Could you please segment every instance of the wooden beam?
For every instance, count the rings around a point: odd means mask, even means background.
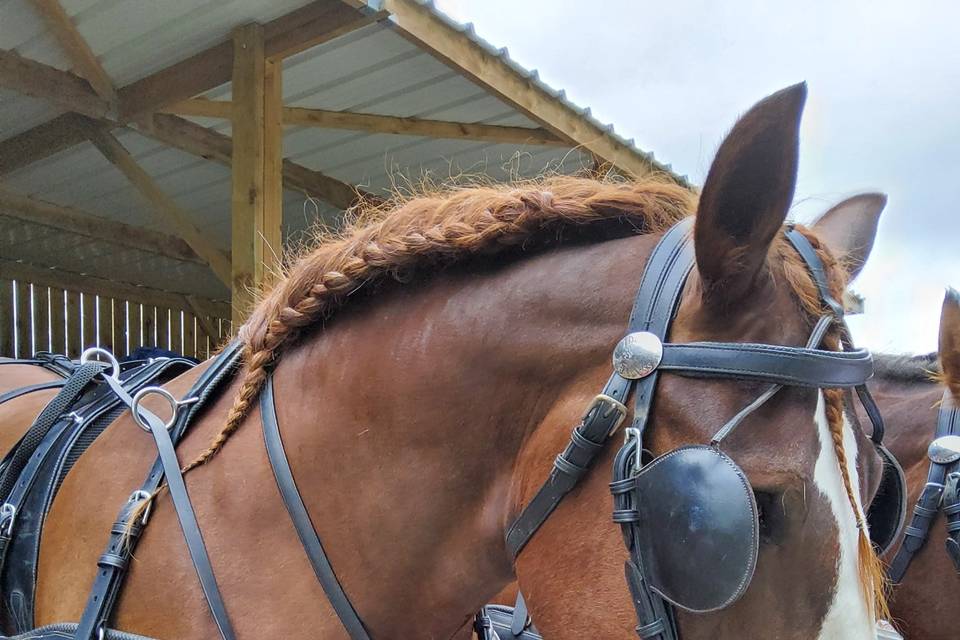
[[[0,50],[0,86],[56,105],[64,109],[97,118],[111,114],[111,105],[95,93],[87,81],[75,75],[23,57],[12,51]]]
[[[167,145],[198,156],[230,166],[232,161],[232,141],[230,137],[179,117],[163,114],[157,114],[151,118],[142,120],[137,124],[137,130]],[[283,183],[288,188],[298,190],[320,199],[340,209],[347,209],[361,201],[368,202],[377,202],[378,198],[357,188],[286,159],[282,163]]]
[[[389,13],[385,11],[369,12],[359,10],[343,2],[314,2],[266,24],[264,28],[265,38],[265,54],[268,59],[278,61],[334,39],[338,37],[383,20],[389,17]]]
[[[232,70],[232,41],[227,39],[203,51],[119,89],[119,123],[135,121],[162,107],[206,92],[230,81]],[[271,57],[281,57],[292,54],[384,18],[385,13],[367,13],[336,0],[318,0],[265,24],[266,50]],[[5,72],[0,57],[0,86],[5,86],[4,79],[43,94],[37,96],[55,102],[83,102],[88,109],[79,112],[95,117],[106,115],[109,107],[83,79],[55,69],[56,74],[40,74],[51,78],[44,84],[15,72],[23,66],[12,63],[13,67]],[[65,135],[62,121],[51,130],[52,122],[40,125],[18,136],[16,147],[29,147],[33,153],[29,155],[18,154],[7,141],[0,143],[0,176],[81,143],[86,138],[75,131]],[[85,91],[74,101],[58,92],[60,80],[75,91],[85,86]],[[53,133],[57,134],[57,144],[47,144]]]
[[[282,63],[267,61],[264,54],[264,30],[260,24],[249,24],[234,30],[234,65],[232,81],[233,115],[232,123],[233,137],[232,168],[233,185],[232,208],[232,319],[235,324],[241,323],[253,306],[258,291],[262,290],[279,267],[279,257],[282,253],[282,92],[281,85]]]
[[[81,128],[77,126],[78,118],[74,113],[66,113],[34,128],[0,142],[0,177],[8,174],[84,142],[86,138]]]
[[[77,74],[87,80],[95,92],[108,104],[116,105],[117,96],[113,83],[94,53],[58,0],[32,0],[33,5],[43,17],[48,27],[52,31],[70,59]]]
[[[233,45],[231,40],[226,40],[191,57],[126,86],[119,91],[121,120],[129,121],[159,108],[200,94],[230,81],[233,67]],[[317,0],[308,5],[276,19],[264,25],[265,43],[265,55],[269,57],[291,55],[307,46],[314,46],[319,43],[365,25],[366,14],[338,0]]]
[[[178,234],[210,267],[216,276],[229,287],[230,283],[230,259],[211,244],[193,223],[187,213],[161,190],[150,175],[143,170],[133,157],[111,133],[98,126],[89,126],[86,132],[92,142],[109,162],[118,168],[153,207],[160,220]]]
[[[400,135],[411,135],[435,138],[463,139],[508,144],[571,147],[571,143],[542,128],[534,128],[473,123],[465,123],[383,115],[333,111],[298,107],[283,107],[283,121],[284,125],[309,126],[331,129],[340,129]],[[167,107],[164,112],[187,116],[202,117],[230,118],[230,102],[199,99],[191,99]]]
[[[382,7],[390,12],[392,18],[389,22],[398,33],[431,53],[440,60],[478,85],[492,92],[560,137],[566,139],[611,163],[624,171],[637,177],[653,173],[663,173],[679,180],[669,169],[646,154],[640,153],[621,142],[603,128],[596,125],[529,79],[522,76],[499,57],[490,53],[438,16],[428,5],[412,0],[382,0]]]
[[[144,251],[181,261],[206,264],[183,240],[177,237],[144,229],[104,218],[70,207],[63,206],[0,189],[0,215],[26,222],[55,228],[82,236],[140,251]]]
[[[185,293],[172,292],[125,282],[117,278],[106,279],[65,270],[0,258],[0,279],[14,279],[39,285],[59,288],[88,294],[120,298],[145,304],[182,309],[193,308],[186,305]],[[230,311],[229,304],[223,301],[193,297],[195,305],[210,315],[223,318],[229,317]]]

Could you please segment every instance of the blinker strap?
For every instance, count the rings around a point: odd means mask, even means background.
[[[693,343],[663,344],[663,356],[658,369],[682,375],[701,377],[716,377],[763,381],[792,386],[811,387],[852,387],[862,384],[872,375],[873,367],[871,354],[865,350],[839,352],[816,349],[745,343]]]
[[[548,478],[510,527],[505,535],[505,543],[511,558],[516,558],[525,545],[563,499],[576,485],[603,448],[605,442],[627,414],[623,405],[633,382],[613,373],[602,391],[596,398],[579,425],[574,429],[567,447],[557,456]]]

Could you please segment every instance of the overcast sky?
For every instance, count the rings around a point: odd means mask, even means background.
[[[541,78],[607,123],[701,185],[714,151],[736,117],[765,95],[803,79],[809,83],[809,95],[802,128],[800,176],[792,218],[807,222],[844,197],[865,190],[880,190],[890,195],[873,255],[853,287],[866,298],[866,314],[850,319],[858,343],[876,350],[911,352],[935,351],[940,308],[945,285],[960,287],[960,32],[960,3],[945,0],[916,2],[809,0],[793,3],[729,0],[725,2],[678,0],[671,2],[608,0],[436,0],[439,7],[457,20],[474,23],[478,34],[497,46],[508,46],[511,56],[525,67],[539,69]]]

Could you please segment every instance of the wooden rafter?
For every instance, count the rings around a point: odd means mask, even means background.
[[[63,206],[0,189],[0,215],[69,232],[78,235],[128,248],[157,254],[174,260],[206,264],[181,238],[144,229],[104,218],[70,207]]]
[[[77,74],[86,79],[94,90],[103,100],[112,105],[116,103],[117,97],[113,83],[94,53],[58,0],[32,0],[33,5],[43,17],[47,25],[54,34],[70,59]]]
[[[85,79],[49,66],[23,57],[12,51],[0,50],[0,86],[53,104],[63,109],[96,118],[108,115],[111,111],[111,104],[99,96]]]
[[[401,35],[431,53],[440,60],[472,81],[490,91],[560,137],[600,157],[626,172],[638,177],[657,172],[673,175],[668,168],[616,139],[609,131],[592,123],[534,82],[520,75],[502,59],[481,47],[441,18],[428,6],[414,0],[383,0],[383,8],[391,13],[390,25]]]
[[[79,124],[81,117],[73,113],[65,113],[26,132],[22,133],[0,142],[0,177],[23,168],[33,163],[80,144],[87,140]]]
[[[139,120],[159,108],[198,95],[230,81],[232,66],[232,42],[228,38],[191,57],[118,89],[120,117],[116,125]],[[318,0],[265,24],[266,51],[270,57],[281,57],[293,54],[385,18],[386,12],[369,13],[336,0]],[[40,76],[55,79],[53,83],[40,83],[18,73],[19,65],[4,71],[3,57],[0,51],[0,86],[22,91],[61,106],[67,96],[56,94],[59,84],[74,86],[79,82],[87,85],[87,92],[80,97],[86,108],[79,112],[97,117],[107,113],[109,105],[98,96],[83,79],[44,65],[39,66]],[[34,137],[51,138],[50,122],[19,134],[17,147],[31,146],[33,152],[26,163],[13,146],[0,143],[0,176],[85,141],[83,136],[63,134],[56,145],[31,145]],[[57,133],[64,133],[64,127],[57,127]]]
[[[465,123],[383,115],[333,111],[298,107],[283,107],[283,121],[285,125],[309,126],[331,129],[340,129],[379,133],[482,141],[507,144],[563,146],[570,147],[571,143],[542,128],[533,128],[472,123]],[[191,99],[164,108],[165,112],[188,116],[203,117],[230,118],[231,102],[200,99]]]
[[[233,43],[228,39],[191,57],[126,86],[119,91],[121,120],[131,120],[165,106],[205,92],[230,81],[233,61]],[[291,55],[297,52],[366,25],[379,18],[372,17],[338,0],[317,0],[308,5],[276,19],[264,25],[265,55],[271,57]]]
[[[221,281],[229,287],[231,280],[230,274],[231,270],[230,259],[222,252],[211,244],[198,228],[192,222],[189,215],[171,198],[162,191],[150,175],[141,167],[127,150],[110,132],[99,126],[89,126],[86,132],[90,140],[110,163],[118,168],[153,207],[160,220],[184,239],[194,252],[206,262]]]
[[[165,114],[158,114],[138,122],[137,128],[139,132],[167,145],[227,166],[232,164],[232,138],[179,117]],[[282,165],[283,181],[285,186],[318,198],[340,209],[346,209],[360,202],[376,202],[378,197],[285,158]]]

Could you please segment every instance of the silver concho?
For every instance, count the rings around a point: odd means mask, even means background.
[[[935,439],[930,445],[928,449],[928,456],[931,461],[940,464],[948,464],[960,460],[960,436],[956,435],[947,435]]]
[[[648,332],[635,332],[627,335],[618,343],[613,353],[613,368],[620,375],[628,379],[638,379],[646,377],[655,370],[660,363],[663,355],[663,344],[657,336]]]

